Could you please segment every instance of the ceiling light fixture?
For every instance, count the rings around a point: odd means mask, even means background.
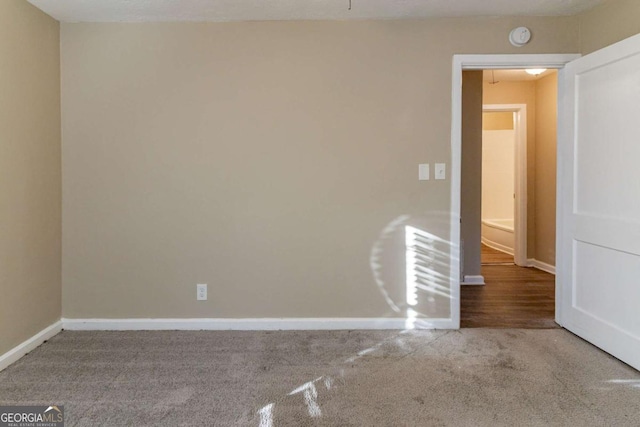
[[[525,71],[529,74],[534,76],[538,76],[548,70],[547,69],[541,68],[539,69],[526,69]]]

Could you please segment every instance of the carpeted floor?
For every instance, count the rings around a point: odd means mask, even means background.
[[[464,329],[457,331],[366,331],[196,332],[63,332],[0,373],[0,404],[64,404],[67,426],[283,426],[636,426],[640,424],[640,373],[564,330]]]

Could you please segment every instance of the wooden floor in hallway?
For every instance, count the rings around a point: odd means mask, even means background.
[[[481,247],[481,265],[502,264],[514,264],[514,256],[509,254],[492,248],[486,245],[482,244]]]
[[[555,316],[555,276],[534,268],[519,267],[513,263],[513,256],[494,250],[483,245],[482,254],[482,273],[486,284],[482,286],[461,286],[461,327],[522,328],[559,328],[554,320]]]

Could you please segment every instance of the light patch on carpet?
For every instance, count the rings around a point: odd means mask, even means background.
[[[379,342],[379,343],[369,348],[362,350],[358,352],[353,356],[345,360],[345,363],[352,363],[366,355],[371,353],[379,349],[383,344],[383,342]]]
[[[331,377],[326,377],[324,382],[327,390],[330,390],[332,386],[333,380]]]
[[[260,417],[259,427],[273,427],[273,412],[274,404],[270,403],[259,410],[258,413]]]
[[[316,400],[318,396],[317,390],[314,383],[319,381],[324,377],[320,377],[312,381],[306,383],[289,393],[290,396],[299,393],[303,393],[304,400],[307,407],[308,413],[310,417],[320,417],[322,413],[321,409]]]
[[[627,385],[634,388],[640,388],[640,380],[628,379],[613,379],[606,382],[614,384],[620,384]]]

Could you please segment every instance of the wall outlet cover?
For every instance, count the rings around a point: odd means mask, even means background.
[[[207,300],[207,284],[197,284],[197,300]]]

